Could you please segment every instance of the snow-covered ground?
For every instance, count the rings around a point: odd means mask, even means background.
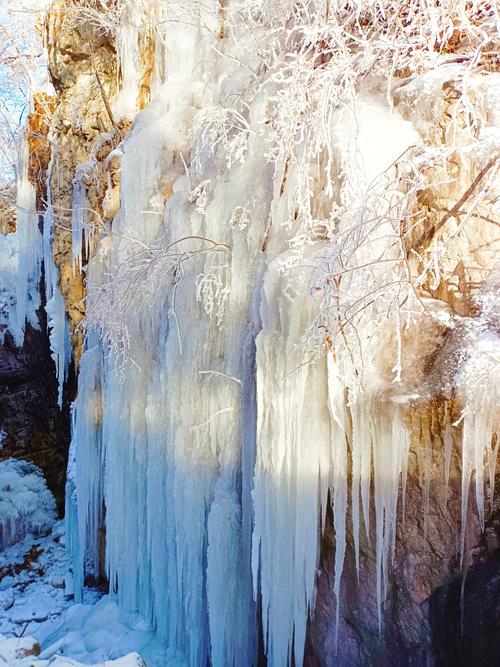
[[[82,604],[74,604],[65,546],[64,522],[55,520],[48,514],[42,535],[27,534],[19,541],[0,552],[0,665],[6,664],[10,667],[44,666],[61,667],[84,664],[109,665],[116,667],[173,667],[180,664],[175,658],[166,655],[164,647],[155,637],[153,630],[137,614],[126,614],[119,609],[112,596],[86,588]],[[26,484],[32,479],[34,466],[23,461],[0,462],[0,473],[5,467],[12,476],[12,469],[27,469]],[[0,503],[6,503],[8,496],[12,494],[12,485],[0,484]],[[35,511],[33,497],[25,493],[29,509]],[[41,493],[38,500],[47,505],[46,493],[50,494],[45,487],[45,495]],[[22,481],[16,477],[15,483],[20,487]],[[20,501],[21,497],[18,493],[15,498]]]
[[[36,657],[39,653],[40,647],[39,643],[31,637],[12,638],[8,639],[0,636],[1,647],[0,660],[4,662],[8,665],[28,667],[68,667],[83,667],[84,663],[78,662],[66,657],[60,656],[55,656],[49,660]],[[146,667],[145,663],[137,653],[132,653],[116,660],[101,661],[97,667]]]

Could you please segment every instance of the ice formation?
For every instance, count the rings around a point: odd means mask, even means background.
[[[38,225],[38,216],[36,206],[36,189],[29,179],[28,173],[29,165],[29,146],[25,139],[20,147],[18,170],[16,212],[16,232],[18,251],[18,269],[16,279],[16,312],[15,317],[9,328],[17,345],[23,345],[25,324],[27,321],[35,328],[40,328],[36,312],[40,305],[39,285],[41,274],[42,250],[42,240]]]
[[[77,271],[81,271],[83,266],[82,254],[85,250],[85,256],[89,257],[93,249],[93,244],[94,228],[89,218],[89,207],[87,199],[87,181],[92,179],[94,173],[97,166],[95,159],[92,157],[88,162],[78,165],[74,176],[71,209],[72,239],[72,261],[73,275]]]
[[[16,332],[16,279],[18,267],[18,252],[19,248],[18,243],[18,235],[14,233],[4,235],[0,235],[0,342],[3,342],[5,335],[8,330],[13,330],[16,339],[19,339],[19,332]]]
[[[52,248],[52,238],[54,219],[50,183],[52,168],[52,159],[49,164],[46,182],[46,208],[43,214],[43,261],[45,284],[45,305],[51,352],[55,365],[58,384],[58,405],[62,408],[63,389],[72,355],[69,327],[66,315],[65,306],[59,284],[59,272],[54,262]],[[79,238],[77,232],[75,236]]]
[[[132,128],[112,157],[120,163],[120,208],[86,267],[86,343],[81,362],[68,473],[66,522],[76,598],[81,601],[85,575],[98,575],[103,523],[106,535],[105,567],[111,590],[123,610],[142,613],[181,664],[249,667],[257,661],[260,632],[270,667],[302,663],[308,617],[314,609],[320,538],[331,497],[336,545],[334,588],[338,620],[342,602],[342,574],[350,519],[358,570],[362,527],[373,540],[376,553],[376,586],[380,625],[396,531],[400,492],[405,485],[412,426],[408,413],[423,396],[406,392],[404,335],[423,307],[413,295],[398,227],[414,191],[406,185],[431,152],[418,128],[393,109],[391,92],[368,71],[362,85],[349,87],[348,75],[312,58],[308,48],[323,39],[316,24],[285,33],[277,28],[287,17],[288,2],[266,10],[261,2],[235,2],[224,3],[166,2],[165,16],[157,3],[125,4],[116,29],[123,88],[113,103],[116,117],[135,115]],[[488,389],[495,376],[491,317],[470,330],[471,351],[448,389],[459,392],[487,358],[485,394],[464,392],[463,401],[463,523],[470,480],[475,474],[478,509],[483,517],[483,460],[486,451],[493,475],[497,450],[490,451],[497,422],[496,395]],[[51,343],[61,388],[69,360],[67,324],[50,248],[52,218],[49,191],[43,238]],[[85,177],[91,162],[75,173],[72,218],[74,272],[90,257]],[[17,302],[17,327],[26,317],[26,283],[35,280],[40,264],[40,238],[26,240],[27,221],[20,218],[22,274]],[[142,63],[138,40],[142,22],[154,22],[152,101],[137,114]],[[431,437],[424,427],[424,509],[429,500]],[[34,216],[33,192],[21,178],[20,209]],[[294,40],[302,46],[292,68],[289,56]],[[354,319],[359,336],[345,334]]]
[[[21,540],[28,534],[41,535],[49,531],[55,519],[55,502],[51,493],[47,488],[45,480],[40,470],[34,464],[14,459],[9,459],[0,462],[0,551]]]
[[[67,375],[72,353],[69,330],[64,303],[59,286],[59,273],[52,256],[52,238],[53,216],[50,188],[50,178],[52,161],[49,165],[47,179],[47,201],[43,217],[43,224],[41,233],[39,226],[39,213],[36,207],[36,187],[28,178],[28,145],[26,140],[21,144],[17,190],[16,215],[16,231],[6,235],[0,235],[0,342],[4,339],[6,331],[10,332],[17,346],[23,345],[25,326],[27,322],[36,329],[41,328],[37,312],[42,302],[40,291],[43,267],[45,290],[44,296],[51,351],[54,360],[59,388],[58,393],[59,406],[62,407],[62,391]]]
[[[493,507],[493,494],[500,439],[498,428],[500,417],[500,334],[498,328],[498,319],[500,311],[500,267],[497,262],[476,298],[478,316],[465,323],[466,353],[458,373],[457,384],[462,395],[464,409],[462,414],[463,424],[462,451],[462,513],[461,554],[463,560],[465,545],[465,532],[469,491],[472,478],[475,477],[475,491],[476,505],[482,529],[484,530],[485,512],[484,488],[487,475],[490,493],[489,502]]]
[[[338,567],[342,568],[343,544],[342,527],[345,535],[345,503],[346,465],[343,414],[338,414],[335,396],[341,388],[335,376],[330,380],[324,360],[304,364],[301,339],[311,320],[317,304],[304,288],[307,275],[299,279],[296,269],[287,271],[285,258],[278,256],[270,266],[265,275],[260,306],[262,328],[256,339],[257,353],[257,448],[253,496],[255,517],[253,552],[254,596],[262,595],[263,634],[267,641],[267,654],[272,665],[288,665],[292,654],[291,636],[294,638],[293,653],[298,665],[302,663],[308,612],[314,608],[315,581],[318,562],[318,535],[321,529],[318,502],[325,513],[332,473],[339,482],[335,487]],[[331,389],[331,408],[329,416],[329,389]]]

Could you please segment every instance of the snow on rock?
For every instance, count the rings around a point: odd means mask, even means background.
[[[36,658],[40,652],[40,646],[36,640],[31,637],[14,637],[8,638],[0,633],[0,664],[3,662],[9,665],[16,666],[36,664],[40,662]]]
[[[73,604],[67,608],[53,631],[43,639],[41,657],[46,658],[56,655],[68,655],[73,659],[88,663],[98,662],[104,659],[115,659],[134,651],[138,652],[144,659],[149,667],[160,667],[164,665],[175,665],[179,664],[172,655],[167,655],[165,649],[156,638],[153,630],[139,615],[132,613],[124,613],[111,596],[104,596],[94,604]]]
[[[8,459],[0,462],[0,551],[24,538],[27,534],[31,533],[36,536],[40,536],[49,532],[56,516],[55,502],[52,494],[48,489],[42,473],[34,464],[14,459]]]
[[[135,652],[114,660],[101,660],[97,663],[90,664],[78,662],[70,658],[62,656],[55,656],[49,660],[38,658],[41,648],[39,642],[32,637],[19,637],[7,638],[0,634],[0,664],[4,662],[10,667],[60,667],[104,667],[145,667],[145,663],[140,656]]]

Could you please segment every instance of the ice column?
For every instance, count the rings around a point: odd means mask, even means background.
[[[26,137],[21,143],[18,166],[17,196],[16,207],[17,219],[18,255],[18,273],[16,293],[16,319],[13,331],[15,341],[18,346],[23,345],[25,323],[29,322],[34,328],[40,328],[36,312],[40,305],[39,283],[41,274],[42,240],[38,225],[38,216],[36,208],[36,189],[29,179],[29,147]]]
[[[314,608],[316,575],[318,563],[321,507],[325,508],[332,472],[332,445],[328,404],[328,377],[325,359],[311,362],[303,356],[303,336],[318,305],[306,290],[308,276],[299,269],[286,268],[286,256],[273,260],[265,276],[261,299],[262,330],[257,337],[257,455],[253,496],[255,513],[253,548],[254,595],[261,593],[263,632],[269,664],[275,667],[288,667],[293,652],[295,664],[302,664],[308,613]],[[341,466],[343,457],[339,452],[336,465]]]

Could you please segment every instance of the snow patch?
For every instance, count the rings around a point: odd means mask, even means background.
[[[0,462],[0,551],[21,540],[28,534],[39,536],[49,532],[56,516],[55,502],[51,492],[47,488],[42,472],[34,464],[14,459],[8,459]]]
[[[92,664],[79,662],[63,656],[55,656],[49,660],[38,658],[40,647],[39,643],[32,637],[10,638],[0,635],[0,662],[4,662],[11,667],[55,667],[147,667],[140,655],[135,652],[114,660],[101,660],[97,663]]]
[[[63,667],[74,665],[110,665],[122,667],[143,667],[145,661],[148,667],[186,667],[175,654],[169,654],[156,638],[153,629],[138,615],[121,611],[113,597],[87,588],[82,603],[75,604],[71,591],[65,584],[65,574],[69,567],[65,546],[64,522],[59,521],[52,524],[52,530],[49,535],[38,537],[31,535],[0,553],[0,665],[4,657],[9,667],[59,665]]]

